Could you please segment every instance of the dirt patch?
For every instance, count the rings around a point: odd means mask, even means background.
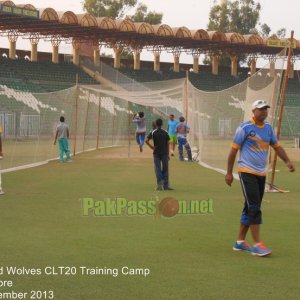
[[[98,152],[99,154],[95,157],[98,159],[120,159],[137,158],[139,159],[152,158],[152,151],[148,146],[144,146],[143,151],[144,152],[140,152],[139,147],[135,145],[131,145],[130,147],[126,146],[122,147],[114,147],[102,149],[99,149]]]

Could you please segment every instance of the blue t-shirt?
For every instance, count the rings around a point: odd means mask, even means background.
[[[176,120],[168,120],[168,131],[169,135],[176,135],[176,128],[178,124],[178,121]]]
[[[255,124],[253,117],[251,120],[243,123],[237,128],[234,138],[232,146],[235,150],[240,150],[240,157],[238,161],[239,166],[238,171],[240,172],[244,172],[262,176],[266,176],[266,172],[269,146],[272,146],[274,148],[279,147],[278,141],[273,129],[270,124],[266,122],[262,126]]]
[[[188,125],[184,123],[181,123],[177,124],[176,128],[177,136],[180,137],[187,137],[187,135],[189,131],[189,129],[190,129]]]
[[[132,121],[135,122],[137,126],[136,131],[138,133],[142,133],[146,132],[146,121],[145,117],[141,117],[143,118],[137,118]]]

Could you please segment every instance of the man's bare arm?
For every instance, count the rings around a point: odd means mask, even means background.
[[[280,146],[273,149],[275,150],[275,151],[279,157],[280,158],[285,162],[290,172],[294,172],[295,171],[295,167],[294,166],[287,155],[284,149]]]
[[[235,161],[238,150],[233,148],[232,147],[228,156],[227,167],[227,174],[225,176],[225,181],[227,185],[231,186],[231,185],[233,181],[233,168]]]

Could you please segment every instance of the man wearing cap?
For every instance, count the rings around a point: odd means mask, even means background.
[[[179,160],[182,161],[184,160],[183,153],[183,147],[184,147],[187,153],[188,159],[188,161],[192,161],[192,155],[190,146],[187,140],[187,136],[190,130],[189,126],[186,124],[185,119],[182,115],[179,119],[180,124],[177,124],[176,128],[177,140],[178,144]]]
[[[283,148],[279,144],[275,135],[273,129],[269,123],[264,121],[268,115],[268,108],[271,108],[265,100],[256,100],[252,105],[253,116],[250,120],[243,123],[237,128],[228,158],[227,174],[225,176],[225,181],[227,185],[231,186],[233,179],[233,168],[238,150],[240,150],[240,154],[238,170],[243,193],[245,200],[244,207],[241,217],[238,238],[233,247],[233,250],[238,251],[242,250],[250,252],[254,255],[259,256],[265,256],[269,255],[273,252],[263,244],[260,238],[260,225],[262,221],[261,204],[265,187],[267,162],[269,146],[273,148],[277,154],[286,164],[290,172],[296,171],[294,167]],[[255,244],[252,248],[245,240],[249,228]]]

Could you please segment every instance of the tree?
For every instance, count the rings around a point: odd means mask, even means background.
[[[129,10],[136,6],[137,2],[137,0],[85,0],[83,4],[83,8],[89,13],[97,17],[110,17],[114,19],[120,18],[124,18],[124,17]]]
[[[264,37],[268,37],[271,31],[271,28],[265,23],[261,25],[260,28],[261,29],[259,33],[260,35]]]
[[[212,7],[210,12],[209,19],[208,30],[215,30],[225,32],[236,32],[242,34],[248,34],[252,32],[255,28],[258,22],[261,8],[260,4],[255,2],[254,0],[237,0],[232,2],[230,1],[225,1],[220,5],[216,5]]]
[[[154,12],[152,11],[148,12],[148,9],[146,5],[136,2],[139,0],[85,0],[83,4],[83,8],[89,13],[95,16],[100,17],[110,17],[113,19],[121,19],[126,17],[130,17],[134,22],[146,22],[152,24],[161,24],[162,20],[163,14]],[[135,8],[135,12],[132,16],[128,15],[129,11]]]
[[[276,33],[276,34],[278,38],[285,38],[286,36],[286,29],[284,28],[279,29]]]
[[[229,9],[231,12],[230,21],[229,32],[237,32],[241,34],[248,34],[255,29],[258,22],[261,8],[261,5],[253,0],[240,0],[242,1],[229,2]]]
[[[207,29],[211,31],[232,32],[243,34],[258,33],[258,29],[256,27],[258,24],[260,14],[261,6],[260,4],[253,0],[236,0],[234,1],[223,1],[221,5],[216,5],[212,7],[209,16],[209,21]],[[220,65],[230,65],[230,60],[228,56],[222,54],[219,61]],[[244,61],[246,59],[241,56],[240,61]],[[265,24],[265,29],[270,28]],[[210,62],[206,59],[206,63]]]
[[[148,10],[147,6],[141,3],[139,3],[136,10],[135,14],[132,16],[131,17],[134,22],[145,22],[154,25],[163,23],[162,22],[162,20],[163,14],[154,12],[152,11],[148,12]]]
[[[227,32],[229,25],[229,13],[228,8],[226,3],[225,3],[221,5],[216,5],[212,7],[209,15],[209,19],[208,30],[215,31]]]
[[[234,1],[223,1],[221,5],[214,5],[211,9],[209,16],[208,30],[215,30],[223,32],[236,32],[242,34],[258,34],[264,37],[270,36],[271,28],[265,23],[261,24],[259,21],[261,6],[257,1],[253,0],[236,0]],[[284,38],[286,35],[286,28],[280,28],[275,34],[280,38]]]

